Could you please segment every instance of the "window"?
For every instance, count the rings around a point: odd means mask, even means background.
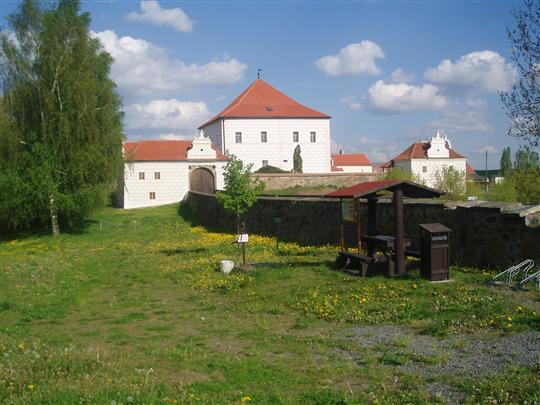
[[[316,132],[310,132],[310,142],[314,143],[315,141],[316,143]]]
[[[149,199],[151,200],[155,200],[156,196],[155,197],[155,192],[150,192],[149,195]]]
[[[242,133],[240,132],[236,132],[235,135],[235,139],[236,143],[242,143]]]
[[[268,166],[268,160],[263,160],[262,163],[262,167],[264,167]]]
[[[266,131],[262,131],[261,134],[261,142],[263,143],[267,143],[267,133]]]
[[[299,143],[299,132],[293,132],[293,142],[297,143],[298,141]]]
[[[145,173],[143,172],[139,172],[139,180],[144,180],[145,178]]]
[[[427,166],[422,166],[422,171],[423,173],[427,173]]]
[[[160,178],[160,172],[155,172],[154,174],[154,178],[159,180]]]

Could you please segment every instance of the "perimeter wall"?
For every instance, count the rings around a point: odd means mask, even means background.
[[[518,204],[470,202],[464,203],[433,201],[404,200],[405,235],[417,242],[419,235],[418,224],[438,222],[452,229],[451,240],[451,251],[453,263],[472,266],[493,267],[498,268],[530,257],[540,263],[540,206],[532,207],[524,207]],[[247,232],[276,236],[281,239],[310,245],[331,244],[338,244],[339,200],[307,197],[261,197],[245,216]],[[190,208],[193,219],[198,223],[209,226],[228,227],[234,231],[234,218],[226,212],[213,195],[190,192],[185,202]],[[390,201],[379,200],[377,214],[377,233],[393,235],[393,208]],[[355,241],[355,233],[353,224],[346,223],[346,237],[348,245],[353,246]],[[367,227],[367,204],[363,204],[361,208],[362,226]]]

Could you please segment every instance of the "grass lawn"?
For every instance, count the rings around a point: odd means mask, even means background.
[[[220,259],[240,258],[231,234],[210,232],[185,221],[174,206],[127,211],[106,209],[94,217],[84,232],[59,236],[30,236],[0,241],[0,403],[102,404],[239,403],[329,404],[334,403],[443,403],[447,400],[493,403],[540,403],[540,369],[538,365],[540,329],[538,293],[484,287],[491,274],[477,269],[452,269],[452,282],[432,284],[413,275],[403,279],[359,279],[331,269],[336,247],[307,247],[281,243],[277,252],[275,239],[250,235],[248,261],[259,263],[252,272],[224,275],[216,271]]]

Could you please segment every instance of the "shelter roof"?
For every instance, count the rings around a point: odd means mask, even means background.
[[[377,193],[384,191],[388,191],[393,192],[397,190],[402,190],[405,197],[416,198],[428,198],[439,197],[445,193],[439,191],[413,182],[400,180],[382,180],[380,181],[359,183],[355,185],[334,191],[325,195],[326,197],[337,198],[365,198],[377,196]]]
[[[299,103],[261,79],[257,79],[222,111],[200,126],[201,128],[221,118],[331,118],[330,116],[305,106]]]

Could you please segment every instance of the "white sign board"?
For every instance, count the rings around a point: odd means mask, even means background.
[[[247,243],[249,239],[249,238],[248,234],[240,234],[239,236],[238,234],[237,242],[240,243]]]

